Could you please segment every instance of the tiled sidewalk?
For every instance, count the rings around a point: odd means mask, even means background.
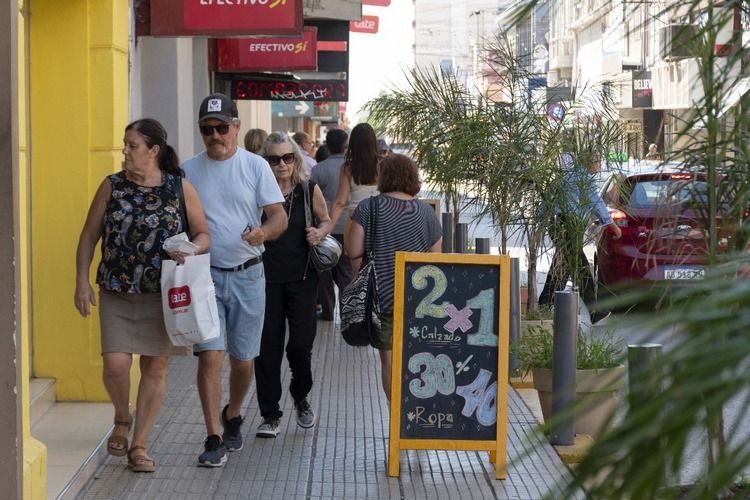
[[[467,498],[540,499],[550,491],[552,499],[563,497],[556,491],[570,474],[551,446],[545,445],[525,456],[523,452],[527,437],[537,422],[514,389],[509,390],[508,459],[507,480],[497,481],[486,452],[401,451],[400,478],[387,477],[388,409],[380,388],[379,361],[374,349],[348,347],[339,337],[331,322],[319,322],[313,361],[315,383],[310,400],[318,416],[318,425],[307,431],[297,427],[288,393],[282,400],[282,433],[275,439],[256,439],[253,432],[260,421],[254,387],[245,402],[246,422],[242,429],[247,439],[243,450],[229,454],[229,462],[221,469],[196,468],[197,456],[202,449],[205,432],[195,381],[196,360],[191,357],[174,358],[170,366],[167,398],[151,438],[150,453],[158,463],[155,474],[135,474],[126,469],[126,458],[108,457],[77,498],[87,499],[227,499],[316,499],[320,498],[363,499],[463,499]],[[285,368],[284,388],[288,386],[289,371]]]

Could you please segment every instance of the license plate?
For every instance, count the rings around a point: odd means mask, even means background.
[[[667,280],[688,280],[703,279],[705,276],[705,269],[702,267],[675,267],[665,269],[664,274],[664,278]]]

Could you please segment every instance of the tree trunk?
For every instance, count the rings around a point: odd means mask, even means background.
[[[538,257],[542,242],[543,236],[543,232],[533,224],[528,231],[528,245],[527,250],[528,262],[527,281],[528,293],[527,312],[538,310],[538,298],[536,274]]]

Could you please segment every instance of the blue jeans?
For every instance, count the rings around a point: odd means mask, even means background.
[[[260,351],[260,344],[265,312],[265,273],[261,262],[241,271],[221,271],[211,267],[211,273],[214,283],[221,329],[221,336],[206,343],[194,345],[194,352],[225,350],[234,358],[241,361],[251,360],[257,357]]]

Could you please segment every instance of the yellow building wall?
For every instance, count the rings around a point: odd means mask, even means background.
[[[56,378],[57,399],[68,401],[108,401],[101,380],[101,359],[97,307],[89,318],[82,318],[73,307],[75,280],[75,255],[78,238],[93,195],[105,176],[120,169],[122,134],[128,119],[128,0],[32,0],[29,33],[30,66],[31,176],[34,192],[31,201],[31,286],[33,338],[33,376]],[[91,266],[92,283],[98,259],[98,254]]]
[[[46,491],[47,448],[43,444],[31,436],[30,421],[29,379],[31,373],[30,338],[30,261],[29,257],[30,239],[30,194],[27,86],[28,58],[27,34],[28,18],[28,3],[19,0],[18,5],[18,117],[19,163],[18,167],[19,223],[19,251],[17,264],[20,270],[21,289],[19,327],[21,343],[19,353],[21,369],[22,423],[23,462],[23,499],[28,500],[46,499]]]

